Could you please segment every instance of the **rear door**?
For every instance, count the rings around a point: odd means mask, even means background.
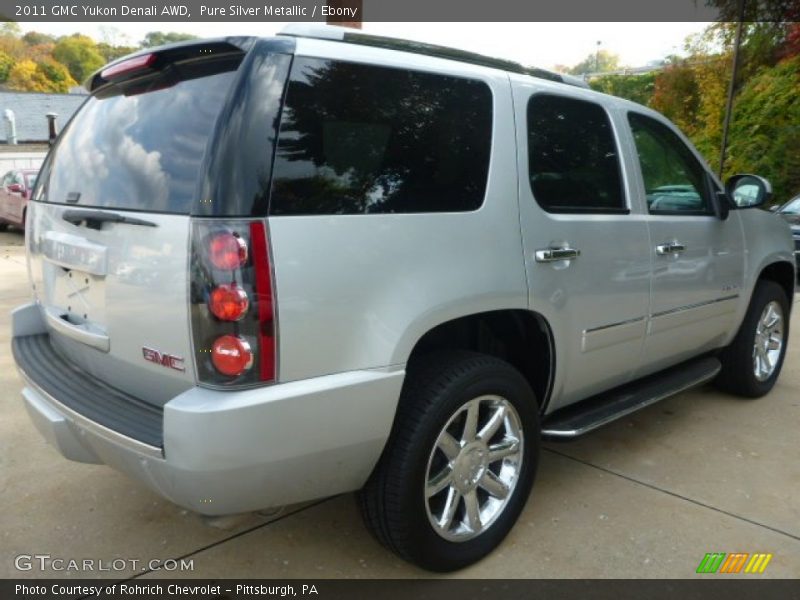
[[[175,61],[100,88],[89,98],[64,131],[43,165],[29,206],[27,243],[34,288],[55,346],[76,365],[93,376],[136,396],[161,404],[194,383],[188,296],[190,214],[197,199],[198,182],[207,144],[225,100],[234,83],[243,54],[232,47],[214,53],[204,47],[205,53],[184,51]]]
[[[639,363],[644,336],[649,297],[650,269],[646,220],[632,200],[625,173],[631,168],[621,151],[613,115],[592,96],[566,89],[555,92],[540,90],[538,84],[530,83],[514,88],[518,124],[521,222],[532,309],[544,315],[551,325],[556,353],[556,375],[551,410],[628,381]]]

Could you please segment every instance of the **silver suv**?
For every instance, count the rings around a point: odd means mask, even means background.
[[[357,490],[366,523],[380,541],[403,557],[431,570],[454,570],[479,559],[500,543],[519,515],[532,488],[541,438],[572,438],[693,385],[709,382],[746,398],[764,395],[773,387],[784,359],[795,276],[791,234],[781,218],[754,208],[768,199],[769,183],[753,175],[736,176],[723,187],[683,135],[662,116],[642,106],[594,92],[559,75],[449,49],[326,29],[309,29],[267,39],[231,38],[172,45],[123,58],[92,76],[90,97],[62,133],[45,161],[28,210],[27,251],[35,300],[13,311],[13,353],[24,381],[23,401],[40,432],[68,459],[111,465],[186,508],[212,515],[242,512]]]

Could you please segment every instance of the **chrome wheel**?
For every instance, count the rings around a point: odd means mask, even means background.
[[[470,400],[454,413],[439,434],[428,461],[424,494],[428,518],[437,534],[450,541],[466,541],[479,535],[492,525],[508,504],[520,475],[523,458],[523,435],[520,418],[514,406],[507,399],[493,395],[486,395]]]
[[[770,378],[776,369],[783,350],[784,324],[783,310],[778,302],[772,300],[765,307],[757,323],[753,352],[753,364],[754,374],[757,380],[763,382]]]

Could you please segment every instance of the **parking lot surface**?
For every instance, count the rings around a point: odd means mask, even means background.
[[[800,578],[800,325],[794,326],[784,370],[773,392],[762,400],[744,400],[721,394],[708,386],[675,396],[574,442],[545,445],[533,493],[517,525],[499,549],[483,561],[450,577],[525,578],[692,578],[706,552],[768,552],[774,555],[763,575],[702,575],[706,576]],[[30,300],[21,232],[0,233],[0,504],[0,577],[139,577],[396,578],[432,576],[401,561],[377,544],[362,526],[352,494],[272,512],[207,520],[183,510],[107,467],[68,462],[44,442],[27,417],[20,395],[21,385],[10,352],[10,309]],[[18,570],[18,555],[40,555],[67,560],[93,560],[95,571],[41,571],[35,561],[29,570]],[[183,558],[193,568],[182,571],[151,571],[160,561]],[[126,560],[125,567],[102,571],[115,560]]]

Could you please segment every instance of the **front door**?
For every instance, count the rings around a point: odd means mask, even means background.
[[[556,374],[549,411],[628,381],[638,366],[646,328],[650,283],[650,260],[646,218],[633,200],[624,175],[632,166],[620,153],[619,134],[610,114],[603,105],[585,99],[567,89],[556,94],[538,89],[537,83],[520,81],[515,90],[519,151],[519,191],[523,239],[531,309],[543,315],[550,324],[555,345]]]
[[[712,196],[719,190],[713,178],[691,149],[667,122],[632,111],[627,116],[638,158],[639,195],[645,198],[652,246],[649,250],[653,261],[653,280],[648,333],[645,345],[642,374],[660,369],[719,346],[730,331],[739,305],[743,280],[744,260],[742,232],[737,211],[732,211],[726,221],[715,216]]]

